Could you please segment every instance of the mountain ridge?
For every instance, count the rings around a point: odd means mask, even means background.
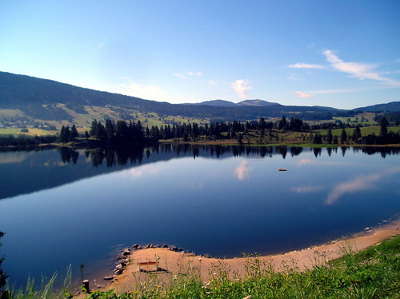
[[[63,122],[76,123],[82,126],[88,126],[94,118],[102,120],[109,118],[114,119],[129,119],[147,116],[154,113],[154,118],[177,118],[182,117],[186,118],[203,119],[214,121],[239,120],[248,120],[266,117],[294,116],[309,120],[330,119],[335,116],[349,116],[364,109],[368,110],[370,106],[349,110],[320,106],[288,106],[273,102],[257,99],[242,101],[238,103],[222,100],[212,100],[199,103],[174,104],[148,100],[137,97],[80,87],[52,80],[4,72],[0,72],[0,121],[6,119],[11,120],[15,118],[22,121],[41,121],[58,126]],[[397,102],[390,102],[390,106],[397,107]],[[374,106],[384,107],[384,104]]]

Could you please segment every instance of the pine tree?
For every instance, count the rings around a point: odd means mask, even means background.
[[[347,134],[345,129],[343,127],[341,134],[341,143],[343,144],[347,143]]]
[[[327,142],[328,144],[332,144],[333,138],[332,130],[330,129],[329,128],[327,135]]]
[[[389,124],[386,118],[384,117],[383,117],[380,122],[380,136],[384,137],[386,136],[388,132],[388,128],[387,128]]]
[[[354,129],[353,135],[352,137],[353,141],[357,143],[360,139],[362,137],[361,132],[361,130],[359,126],[356,126],[355,131]]]
[[[73,125],[70,132],[70,139],[72,140],[76,139],[79,135],[77,129],[75,125]]]

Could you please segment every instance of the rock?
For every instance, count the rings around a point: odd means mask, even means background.
[[[134,249],[139,249],[140,245],[139,244],[135,244],[131,247]]]
[[[168,248],[168,245],[167,244],[163,244],[162,247],[163,248]]]
[[[169,249],[172,251],[177,251],[178,248],[177,247],[172,245],[173,246],[169,246]]]
[[[284,168],[278,168],[278,171],[283,172],[288,171],[288,169]]]
[[[119,264],[115,266],[115,269],[118,270],[122,269],[125,267],[121,264]]]
[[[122,250],[122,255],[125,256],[130,255],[130,249],[128,248]]]
[[[116,269],[115,271],[114,269],[114,274],[119,275],[120,275],[124,272],[123,271],[122,269]]]
[[[243,298],[244,299],[251,299],[253,297],[250,295]]]
[[[109,281],[107,280],[111,280],[114,278],[111,276],[106,276],[102,279]]]

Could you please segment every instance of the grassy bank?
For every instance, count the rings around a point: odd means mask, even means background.
[[[113,291],[105,292],[94,292],[86,298],[96,299],[163,298],[167,299],[184,298],[249,298],[253,299],[258,298],[400,298],[400,235],[356,254],[349,253],[343,257],[330,263],[326,266],[321,266],[305,272],[298,272],[289,265],[287,273],[277,273],[270,270],[268,266],[257,262],[248,265],[247,278],[243,280],[231,280],[227,278],[227,273],[222,269],[217,270],[212,280],[204,285],[195,274],[189,276],[173,277],[170,287],[162,287],[156,276],[149,278],[148,282],[144,283],[134,292],[117,295]]]

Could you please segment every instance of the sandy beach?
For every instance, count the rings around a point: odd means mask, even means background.
[[[176,252],[166,248],[151,248],[132,250],[129,256],[129,262],[122,274],[116,276],[110,284],[102,290],[114,289],[118,293],[131,291],[145,284],[151,279],[155,278],[159,284],[167,284],[177,276],[193,274],[198,276],[205,283],[223,270],[231,279],[245,278],[253,269],[270,269],[276,271],[286,271],[290,270],[303,271],[319,265],[323,265],[330,261],[338,258],[349,252],[358,252],[393,236],[400,234],[400,220],[349,237],[320,245],[281,254],[252,257],[241,257],[224,259],[205,257],[183,252]]]

